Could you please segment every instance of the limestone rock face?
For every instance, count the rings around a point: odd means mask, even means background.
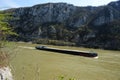
[[[100,11],[95,19],[94,18],[93,24],[97,26],[100,25],[107,23],[109,23],[115,20],[119,20],[120,18],[120,12],[115,10],[114,8],[110,6],[107,6],[105,7]]]
[[[76,7],[70,4],[62,3],[50,3],[46,4],[36,5],[32,7],[23,8],[19,8],[14,10],[14,17],[20,18],[17,20],[19,21],[14,22],[13,25],[18,27],[22,26],[21,27],[25,28],[24,30],[28,31],[35,28],[36,27],[40,26],[41,24],[48,23],[57,23],[55,22],[59,23],[63,23],[66,22],[67,19],[73,14],[76,9]]]
[[[111,6],[119,11],[120,11],[120,0],[114,2],[112,2],[107,5]]]
[[[38,27],[44,24],[49,23],[61,23],[69,27],[79,27],[85,25],[91,24],[96,25],[102,25],[102,24],[111,22],[117,19],[117,20],[120,19],[120,10],[118,9],[120,6],[120,1],[116,2],[114,2],[109,4],[105,6],[95,7],[87,6],[89,7],[80,7],[74,6],[70,4],[64,3],[53,3],[41,4],[30,7],[27,7],[12,9],[6,11],[10,11],[14,12],[14,17],[18,19],[16,20],[11,22],[11,25],[15,27],[19,28],[24,31],[29,31],[33,30],[38,29]]]
[[[11,74],[11,69],[8,67],[2,67],[4,68],[0,68],[0,80],[13,80],[12,73]]]

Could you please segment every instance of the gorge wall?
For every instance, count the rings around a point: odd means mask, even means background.
[[[16,39],[18,40],[33,41],[31,40],[38,39],[43,39],[45,38],[50,39],[67,41],[74,42],[80,46],[94,47],[105,48],[109,48],[113,49],[113,47],[116,49],[120,49],[120,25],[120,1],[115,1],[117,2],[112,2],[107,5],[103,6],[94,7],[90,6],[84,7],[75,6],[71,4],[63,3],[52,3],[40,4],[30,7],[26,7],[13,9],[5,10],[5,12],[13,12],[13,15],[14,19],[10,21],[10,24],[15,30],[19,35],[20,36]]]

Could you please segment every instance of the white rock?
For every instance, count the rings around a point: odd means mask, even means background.
[[[13,80],[12,73],[11,74],[11,69],[8,67],[2,67],[4,68],[0,68],[0,80]]]

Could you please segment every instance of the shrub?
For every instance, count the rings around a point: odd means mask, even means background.
[[[42,44],[44,44],[55,45],[60,46],[75,46],[75,43],[62,41],[60,40],[55,40],[43,39],[37,39],[33,41],[33,43]]]

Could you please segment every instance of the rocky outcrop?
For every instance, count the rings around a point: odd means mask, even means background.
[[[25,28],[24,30],[28,31],[35,28],[36,27],[37,27],[45,23],[57,23],[55,22],[59,23],[63,23],[66,22],[67,19],[73,14],[76,9],[76,7],[70,4],[62,3],[50,3],[46,4],[36,5],[32,7],[22,8],[15,9],[13,10],[15,14],[14,13],[14,17],[17,17],[18,19],[17,21],[13,23],[13,25],[17,25],[17,27],[20,27],[19,23],[20,24],[21,24],[22,27]],[[28,28],[29,25],[29,30]]]
[[[2,67],[4,68],[0,68],[0,80],[13,80],[12,73],[11,74],[11,69],[8,67]]]
[[[113,8],[115,9],[119,11],[120,11],[120,0],[118,1],[112,2],[107,5],[114,7]]]

